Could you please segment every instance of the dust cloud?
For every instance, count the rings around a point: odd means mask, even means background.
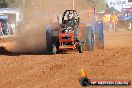
[[[68,6],[64,5],[63,1],[57,0],[53,1],[49,0],[49,1],[47,0],[39,2],[34,0],[34,1],[31,0],[27,2],[27,7],[25,7],[23,11],[24,13],[24,22],[20,25],[18,26],[17,33],[16,33],[18,37],[17,36],[16,42],[17,52],[35,52],[42,51],[46,50],[47,45],[46,42],[46,37],[45,26],[49,24],[51,25],[55,22],[56,22],[57,19],[56,18],[57,14],[62,13],[60,12],[68,8],[69,7],[69,3]],[[66,3],[68,2],[67,0]]]
[[[35,52],[42,51],[46,50],[47,45],[46,43],[46,39],[45,26],[49,24],[52,25],[58,20],[56,18],[58,14],[63,14],[64,11],[68,9],[72,9],[72,0],[40,0],[29,0],[27,3],[26,7],[24,8],[23,9],[24,18],[24,22],[18,26],[17,31],[17,33],[16,33],[18,37],[17,36],[16,42],[17,52]],[[75,7],[79,10],[80,9],[79,6],[77,6]],[[80,1],[78,0],[79,1],[75,3],[80,3]],[[56,26],[55,24],[54,26]]]

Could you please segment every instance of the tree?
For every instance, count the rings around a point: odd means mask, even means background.
[[[98,0],[96,7],[96,8],[98,11],[102,11],[106,9],[106,5],[105,0]]]
[[[87,0],[90,1],[91,7],[95,8],[97,11],[101,11],[106,9],[106,4],[105,0]]]
[[[8,0],[0,0],[0,8],[7,8],[9,5]]]
[[[132,2],[132,0],[128,0],[128,2]]]
[[[12,7],[16,7],[17,3],[15,3],[22,0],[0,0],[0,8],[5,8]]]
[[[9,8],[7,7],[11,8],[9,7],[14,8],[20,8],[24,7],[25,1],[28,1],[26,0],[0,0],[0,8]]]

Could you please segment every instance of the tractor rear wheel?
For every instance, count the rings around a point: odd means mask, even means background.
[[[99,21],[97,21],[95,25],[96,29],[95,30],[95,42],[96,40],[95,45],[98,47],[96,48],[104,49],[104,37],[103,26],[103,22]]]
[[[93,51],[94,47],[94,37],[93,30],[91,26],[90,26],[86,27],[86,28],[84,32],[84,36],[83,39],[84,37],[84,41],[83,48],[84,50]]]

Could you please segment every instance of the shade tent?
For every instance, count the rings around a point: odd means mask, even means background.
[[[113,7],[110,8],[106,10],[107,13],[111,13],[120,12],[117,10]]]
[[[7,15],[14,15],[15,17],[15,19],[16,25],[19,21],[20,23],[20,9],[16,8],[0,8],[0,15],[4,15],[2,14]]]

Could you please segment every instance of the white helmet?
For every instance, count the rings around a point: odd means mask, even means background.
[[[73,13],[70,13],[68,16],[69,19],[72,19],[73,17]]]

